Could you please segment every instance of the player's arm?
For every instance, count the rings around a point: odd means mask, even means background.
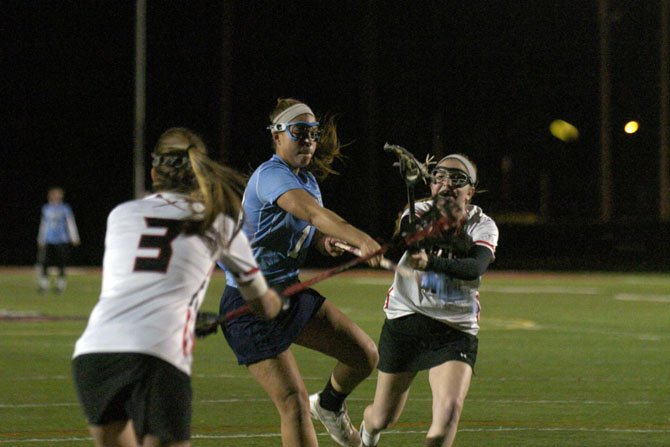
[[[37,243],[39,247],[44,247],[46,244],[46,230],[47,226],[46,221],[43,216],[42,216],[39,227],[37,239]]]
[[[425,263],[422,269],[420,267],[423,262],[418,263],[416,268],[423,270],[446,274],[453,277],[464,280],[474,280],[484,274],[493,259],[493,254],[489,248],[475,244],[469,252],[467,258],[453,259],[444,258],[434,255],[426,255],[425,251],[412,255],[421,258],[425,257]]]
[[[292,189],[281,195],[277,200],[277,205],[297,218],[308,222],[322,233],[344,241],[360,249],[363,256],[374,252],[380,249],[380,245],[368,235],[356,228],[334,212],[320,205],[316,199],[303,189]],[[377,264],[380,259],[373,259],[373,264],[376,260]]]
[[[80,244],[80,240],[77,226],[75,220],[74,215],[69,205],[66,209],[66,222],[67,228],[71,243],[75,246],[77,246]]]

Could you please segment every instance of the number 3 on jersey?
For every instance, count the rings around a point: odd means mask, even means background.
[[[139,241],[138,248],[143,249],[157,249],[157,255],[153,257],[143,257],[139,256],[135,258],[134,271],[157,272],[164,273],[167,271],[170,260],[172,256],[172,241],[180,234],[182,222],[180,220],[144,217],[147,228],[158,229],[164,229],[164,234],[143,234]]]

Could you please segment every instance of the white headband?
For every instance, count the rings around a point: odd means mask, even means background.
[[[472,181],[473,184],[477,185],[477,174],[475,168],[469,160],[463,156],[458,154],[451,154],[444,157],[439,161],[437,165],[438,165],[444,161],[449,159],[453,159],[458,161],[463,164],[466,169],[468,175]]]
[[[278,123],[285,123],[289,122],[299,115],[305,114],[309,114],[314,115],[312,111],[306,104],[302,103],[298,103],[291,106],[276,116],[272,121],[273,124]]]

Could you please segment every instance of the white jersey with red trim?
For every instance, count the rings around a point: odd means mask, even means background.
[[[439,296],[432,291],[421,287],[422,277],[422,271],[414,270],[414,277],[404,274],[396,273],[391,287],[388,292],[384,308],[387,318],[392,319],[397,318],[414,313],[418,313],[443,322],[459,330],[476,336],[479,329],[479,321],[480,305],[478,288],[480,284],[481,278],[469,281],[454,278],[445,275],[447,283]],[[472,239],[474,244],[486,247],[495,255],[499,232],[495,222],[478,207],[473,205],[468,205],[466,209],[466,219],[463,229]],[[419,216],[427,211],[432,205],[432,201],[416,202],[416,212]],[[407,260],[409,254],[405,251],[399,263],[406,270],[411,270]],[[407,210],[403,216],[407,216]]]
[[[220,216],[206,236],[188,235],[181,232],[184,220],[189,219],[201,205],[188,200],[186,196],[174,193],[160,193],[119,205],[108,215],[101,293],[84,332],[76,344],[73,356],[89,353],[122,352],[144,353],[163,359],[190,375],[196,314],[204,298],[216,260],[220,261],[243,282],[264,280],[252,255],[248,240],[241,230],[226,248],[224,241],[229,239],[236,227],[236,222],[228,217]]]

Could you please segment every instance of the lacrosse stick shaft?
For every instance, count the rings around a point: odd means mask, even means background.
[[[346,243],[341,241],[337,241],[332,244],[342,250],[352,254],[358,257],[362,256],[361,255],[361,251],[357,248]],[[380,264],[381,267],[387,270],[394,271],[396,270],[397,266],[394,262],[388,259],[389,258],[382,257]]]
[[[303,282],[297,283],[285,289],[282,294],[287,297],[304,290],[312,285],[345,271],[352,267],[365,262],[377,256],[383,255],[388,250],[388,245],[385,244],[379,249],[365,256],[360,256],[340,265],[325,271]]]
[[[305,281],[294,284],[286,288],[282,293],[283,296],[288,297],[308,288],[312,285],[344,271],[356,265],[383,254],[387,250],[387,246],[382,246],[379,250],[362,257],[360,256],[345,263],[323,272]],[[215,324],[221,324],[245,314],[251,311],[249,306],[245,304],[242,306],[218,317]]]
[[[380,266],[385,269],[390,271],[395,272],[403,276],[411,277],[415,277],[415,273],[412,269],[402,266],[400,266],[387,258],[383,257],[380,263]],[[356,256],[360,256],[360,250],[357,248],[343,242],[338,241],[334,243],[335,246]]]
[[[250,307],[246,304],[238,308],[228,312],[223,315],[220,315],[216,320],[216,325],[222,324],[228,321],[251,312]]]
[[[407,196],[409,211],[408,217],[410,226],[414,224],[416,212],[415,203],[415,199],[414,186],[407,184]]]

